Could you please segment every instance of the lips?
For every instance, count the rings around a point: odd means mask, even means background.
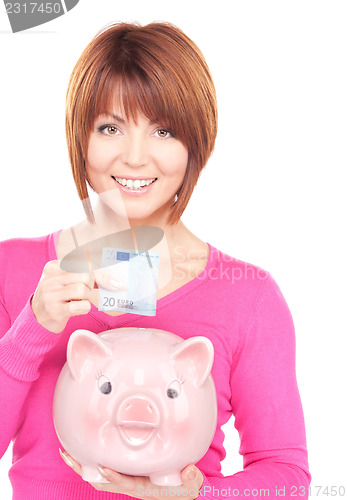
[[[130,198],[136,198],[140,197],[145,196],[151,191],[156,184],[157,178],[131,178],[127,177],[127,178],[116,177],[112,176],[115,182],[116,186],[125,197]],[[125,183],[125,186],[116,179],[123,180]],[[142,187],[141,182],[145,183]],[[135,187],[133,186],[135,182]],[[139,188],[137,186],[140,184]],[[146,182],[148,183],[146,186]]]
[[[112,177],[121,187],[126,188],[130,190],[139,191],[145,188],[153,183],[158,179],[156,178],[142,178],[118,177],[112,176]]]

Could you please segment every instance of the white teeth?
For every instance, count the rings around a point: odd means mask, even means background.
[[[154,178],[146,180],[138,180],[140,179],[132,180],[124,178],[115,178],[116,181],[123,186],[125,186],[130,189],[133,190],[138,190],[145,186],[147,186],[154,182],[157,178]]]

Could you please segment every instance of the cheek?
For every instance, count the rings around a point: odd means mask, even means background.
[[[86,406],[84,416],[84,421],[86,430],[90,432],[96,433],[96,431],[100,431],[103,427],[112,422],[112,419],[114,407],[114,402],[112,397],[106,395],[102,395],[98,390],[95,390],[93,394],[91,394],[87,405]]]
[[[161,170],[167,175],[172,176],[183,177],[185,173],[187,167],[188,159],[188,152],[184,145],[180,144],[166,152],[161,155],[160,160]]]
[[[86,168],[92,172],[101,173],[107,170],[109,165],[110,157],[110,153],[107,147],[101,147],[97,140],[92,137],[89,142],[86,163]]]

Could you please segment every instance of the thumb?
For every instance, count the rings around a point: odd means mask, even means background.
[[[193,464],[190,464],[184,468],[181,473],[181,477],[183,484],[195,483],[198,479],[200,474],[202,478],[202,475],[198,468]]]

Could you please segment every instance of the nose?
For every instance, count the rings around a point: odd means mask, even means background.
[[[126,399],[119,408],[117,418],[118,416],[118,422],[123,425],[127,423],[134,422],[156,426],[159,424],[159,412],[156,406],[153,401],[146,397],[142,396],[135,396]]]
[[[128,135],[126,142],[125,143],[122,158],[123,162],[127,165],[134,168],[144,166],[147,162],[148,158],[148,154],[146,140],[140,134]]]

